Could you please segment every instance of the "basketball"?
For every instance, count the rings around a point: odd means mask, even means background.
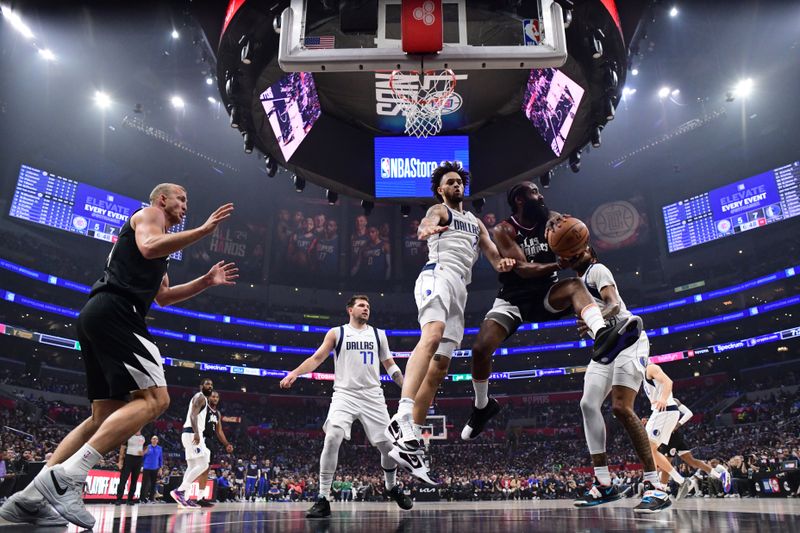
[[[563,221],[556,225],[555,229],[547,233],[548,244],[551,250],[559,256],[564,257],[571,257],[576,255],[583,250],[587,243],[589,238],[589,231],[586,225],[579,219],[572,217],[565,217]]]

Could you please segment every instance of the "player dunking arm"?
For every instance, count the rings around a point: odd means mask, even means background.
[[[446,162],[433,171],[431,178],[431,187],[435,197],[441,202],[431,207],[418,227],[418,238],[428,241],[428,262],[423,268],[416,282],[415,293],[421,336],[407,364],[405,380],[397,412],[387,430],[387,435],[396,443],[390,454],[401,466],[426,483],[434,484],[429,475],[429,462],[419,431],[437,390],[447,373],[453,352],[460,345],[464,330],[464,310],[467,299],[467,285],[471,282],[472,269],[481,250],[497,272],[507,272],[516,265],[514,258],[503,258],[490,238],[484,224],[472,214],[463,210],[464,191],[469,179],[469,172],[456,162]]]
[[[646,332],[640,331],[635,342],[617,354],[612,360],[605,363],[595,359],[590,362],[585,373],[583,394],[580,404],[583,417],[585,436],[593,464],[596,481],[590,490],[575,501],[575,507],[590,507],[617,500],[622,497],[611,481],[606,450],[606,426],[601,408],[605,399],[611,394],[613,414],[624,427],[643,466],[645,494],[643,499],[633,510],[638,513],[654,513],[670,507],[671,503],[658,480],[652,451],[648,444],[647,436],[633,409],[636,396],[641,386],[649,352],[649,342]],[[573,260],[575,269],[602,311],[603,318],[615,326],[630,320],[633,316],[627,308],[619,293],[613,274],[606,266],[599,262],[593,249],[588,247]],[[584,336],[590,331],[584,320],[578,320],[579,333]]]
[[[655,461],[658,468],[667,473],[679,486],[676,499],[681,499],[688,493],[691,484],[677,471],[663,453],[668,451],[666,447],[669,442],[681,416],[677,401],[673,398],[672,391],[673,382],[662,369],[659,365],[651,363],[646,366],[643,385],[646,395],[651,404],[652,412],[648,419],[643,420]]]
[[[196,502],[199,507],[205,507],[207,508],[215,506],[206,497],[204,492],[207,485],[210,466],[213,462],[214,458],[212,449],[213,447],[209,445],[212,439],[217,439],[224,447],[225,451],[229,454],[233,452],[233,447],[226,438],[222,426],[222,416],[218,408],[220,396],[218,392],[213,390],[208,397],[208,412],[206,416],[205,425],[203,432],[203,439],[207,448],[210,452],[209,457],[209,465],[196,479],[199,485],[199,495],[203,496]]]
[[[515,260],[514,270],[499,274],[501,286],[492,308],[486,315],[472,348],[472,375],[475,398],[471,415],[461,434],[463,440],[474,440],[483,430],[490,419],[500,411],[500,404],[488,395],[488,380],[491,373],[492,356],[503,341],[515,333],[523,322],[543,322],[558,319],[573,311],[588,325],[595,340],[593,358],[613,358],[621,349],[619,341],[620,333],[628,328],[638,331],[641,326],[640,319],[629,316],[619,324],[607,324],[602,313],[581,279],[573,277],[559,280],[556,273],[571,266],[569,261],[556,256],[549,248],[545,234],[560,220],[561,215],[548,209],[537,186],[533,182],[525,181],[512,187],[507,194],[507,201],[513,214],[493,228],[494,241],[501,256]]]
[[[63,518],[88,530],[94,526],[95,518],[83,505],[82,490],[88,472],[104,455],[124,442],[138,429],[157,418],[170,404],[160,353],[147,329],[145,318],[154,300],[163,307],[188,299],[215,285],[233,285],[238,272],[233,264],[216,263],[205,275],[182,285],[171,286],[167,275],[168,257],[209,235],[233,212],[233,203],[221,206],[199,227],[176,233],[167,233],[168,228],[182,222],[187,211],[187,192],[182,186],[163,182],[151,191],[149,206],[135,212],[123,226],[106,262],[103,276],[93,285],[88,301],[81,311],[77,321],[77,331],[86,372],[88,397],[92,406],[92,414],[62,440],[46,465],[29,486],[8,499],[0,510],[0,517],[12,522],[23,522],[45,525],[63,524]],[[64,518],[56,517],[48,503]]]
[[[387,493],[401,508],[407,510],[412,508],[413,502],[396,483],[397,464],[389,456],[391,446],[383,432],[390,419],[380,381],[379,361],[398,386],[403,386],[403,375],[391,356],[385,332],[369,325],[370,307],[368,296],[355,294],[347,303],[348,323],[328,331],[321,345],[314,354],[289,373],[280,383],[281,388],[290,388],[298,377],[313,371],[333,352],[335,369],[334,390],[327,418],[324,424],[325,440],[320,459],[320,487],[319,498],[307,514],[307,518],[320,518],[330,516],[330,492],[338,458],[339,448],[343,440],[349,440],[352,423],[356,420],[360,421],[371,444],[380,451]]]

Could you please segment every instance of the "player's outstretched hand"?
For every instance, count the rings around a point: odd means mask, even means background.
[[[426,240],[433,235],[442,233],[448,229],[448,226],[431,226],[427,227],[421,227],[418,232],[418,240]]]
[[[513,258],[501,258],[496,265],[495,268],[496,271],[502,273],[511,271],[514,267],[517,261]]]
[[[234,447],[230,444],[228,444],[225,449],[226,449],[226,452],[230,454],[231,453],[233,452]]]
[[[586,323],[580,318],[578,318],[576,322],[576,324],[578,327],[578,332],[580,337],[584,337],[588,335],[589,329]]]
[[[290,373],[282,379],[280,383],[280,388],[287,389],[291,387],[298,377],[292,373]]]
[[[545,233],[545,238],[549,232],[555,230],[556,227],[563,222],[567,218],[572,216],[568,214],[564,214],[553,212],[548,220],[546,224]]]
[[[201,227],[202,231],[206,234],[212,233],[219,223],[230,216],[234,209],[233,203],[228,203],[221,206],[215,210]]]
[[[211,286],[226,285],[234,285],[236,284],[235,280],[239,277],[237,268],[234,263],[225,263],[224,261],[220,261],[212,266],[212,267],[205,276]]]

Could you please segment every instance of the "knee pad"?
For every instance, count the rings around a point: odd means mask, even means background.
[[[440,355],[449,359],[451,359],[454,351],[458,348],[458,344],[454,341],[446,339],[442,339],[435,353],[436,355]]]

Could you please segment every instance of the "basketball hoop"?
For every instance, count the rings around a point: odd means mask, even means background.
[[[428,431],[424,431],[421,435],[426,450],[430,449],[429,448],[429,444],[431,439],[432,433]]]
[[[392,71],[389,81],[390,89],[395,100],[399,105],[405,116],[405,133],[419,138],[438,134],[442,127],[442,113],[454,92],[456,84],[456,76],[453,70],[447,69],[439,71],[404,71],[396,70]]]

